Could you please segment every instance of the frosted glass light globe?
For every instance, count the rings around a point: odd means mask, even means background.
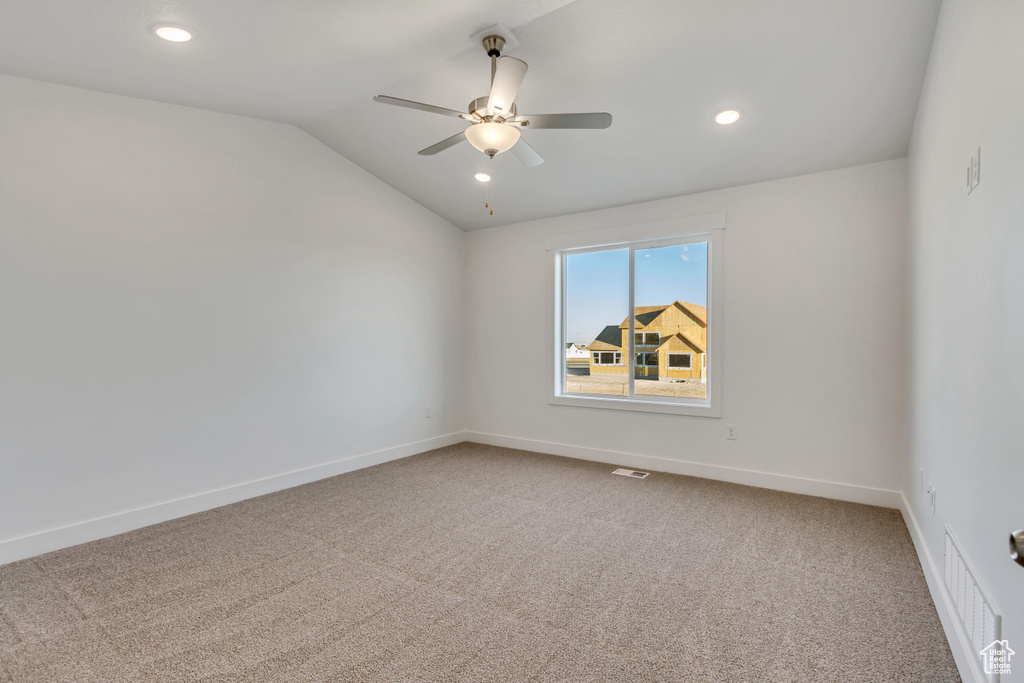
[[[472,146],[485,153],[493,149],[495,154],[507,151],[517,142],[520,136],[520,132],[517,127],[495,122],[486,122],[472,125],[465,132],[466,137]]]

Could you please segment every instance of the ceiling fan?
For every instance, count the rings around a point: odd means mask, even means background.
[[[515,99],[528,68],[527,64],[520,59],[500,55],[507,41],[500,35],[489,35],[481,41],[491,60],[491,89],[488,96],[479,97],[470,102],[466,113],[442,107],[383,95],[375,96],[373,101],[455,117],[468,121],[472,124],[463,131],[420,151],[419,155],[433,155],[466,140],[474,147],[490,157],[509,150],[528,167],[537,166],[544,162],[543,158],[521,138],[520,128],[545,129],[607,129],[613,121],[609,113],[586,113],[518,115]]]

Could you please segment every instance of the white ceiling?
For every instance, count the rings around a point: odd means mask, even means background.
[[[0,4],[0,69],[2,73],[214,110],[294,123],[389,184],[466,230],[897,158],[905,155],[941,0],[474,0],[350,0],[286,2],[266,0],[10,0]],[[385,94],[460,109],[489,89],[489,60],[468,37],[496,22],[512,27],[521,44],[509,53],[531,65],[517,102],[522,113],[609,111],[615,120],[608,130],[525,130],[524,136],[548,161],[527,169],[508,153],[491,162],[465,143],[428,158],[416,152],[466,127],[457,119],[373,103],[373,94]],[[156,22],[178,22],[199,31],[196,41],[178,45],[163,42],[148,32]],[[493,218],[484,207],[485,189],[471,175],[492,165]],[[729,128],[714,124],[713,115],[725,107],[740,109],[744,118]]]

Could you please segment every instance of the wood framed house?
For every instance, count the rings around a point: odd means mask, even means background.
[[[635,377],[643,379],[706,381],[707,307],[687,302],[676,301],[669,305],[636,307],[634,329]],[[627,317],[622,323],[605,327],[595,340],[589,345],[591,374],[626,374],[628,370],[627,354],[628,350],[629,320]]]

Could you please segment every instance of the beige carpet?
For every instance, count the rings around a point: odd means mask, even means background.
[[[462,444],[9,565],[0,568],[0,680],[23,681],[928,681],[959,680],[907,531],[897,511],[657,473],[641,481],[611,475],[607,465],[470,444]]]

